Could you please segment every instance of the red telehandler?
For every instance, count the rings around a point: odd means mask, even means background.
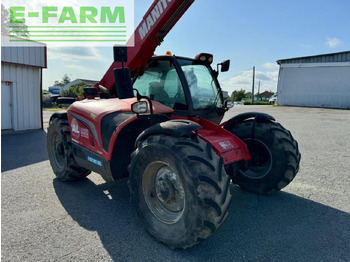
[[[160,241],[172,248],[188,248],[211,236],[226,219],[231,198],[230,187],[231,181],[245,190],[261,194],[271,194],[283,188],[293,180],[299,169],[300,157],[297,144],[290,132],[277,123],[272,116],[256,112],[240,114],[220,125],[225,112],[230,106],[230,102],[225,100],[217,78],[220,65],[222,72],[229,70],[229,60],[219,64],[216,71],[211,67],[213,56],[204,52],[191,59],[172,55],[152,56],[155,49],[194,0],[156,0],[149,9],[135,32],[135,48],[114,47],[114,61],[96,89],[87,89],[88,100],[74,102],[65,113],[54,113],[51,118],[47,136],[48,156],[55,175],[62,181],[72,181],[85,178],[92,171],[99,173],[107,182],[128,177],[132,201],[148,232]]]

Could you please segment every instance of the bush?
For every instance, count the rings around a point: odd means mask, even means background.
[[[43,108],[46,109],[64,109],[68,107],[62,104],[57,104],[57,102],[47,101],[45,102],[43,102]]]
[[[254,101],[254,105],[269,105],[269,102],[267,101]]]
[[[269,105],[269,102],[267,101],[254,101],[254,105]],[[251,101],[244,101],[244,105],[252,105]]]
[[[67,90],[63,90],[61,91],[61,95],[62,97],[66,97],[83,98],[84,96],[84,87],[87,85],[83,82],[70,86]]]

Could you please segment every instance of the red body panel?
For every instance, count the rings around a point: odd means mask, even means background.
[[[136,120],[137,116],[132,117],[120,124],[112,135],[108,152],[103,149],[101,134],[101,120],[107,115],[114,112],[131,112],[131,105],[138,100],[135,98],[125,99],[121,100],[117,98],[113,99],[101,99],[77,101],[70,106],[68,110],[68,117],[72,140],[76,143],[100,155],[107,160],[111,160],[112,154],[112,147],[120,130],[128,124]],[[173,109],[166,106],[155,101],[153,101],[153,110],[155,114],[168,114],[173,112]]]
[[[160,45],[163,39],[194,1],[195,0],[155,0],[152,5],[146,13],[141,22],[136,29],[134,35],[134,47],[128,47],[128,61],[123,65],[129,68],[134,76],[144,69],[148,61],[152,56],[157,46]],[[121,63],[113,62],[109,69],[101,80],[97,85],[101,85],[105,87],[109,90],[113,90],[115,83],[113,71],[116,68],[121,68]]]
[[[246,161],[250,160],[250,156],[249,151],[245,143],[243,142],[237,137],[231,133],[221,127],[216,125],[209,121],[204,119],[200,119],[199,124],[204,128],[199,130],[199,136],[205,141],[209,142],[212,146],[213,150],[220,156],[224,158],[224,165],[230,164],[234,162],[241,161]]]
[[[223,128],[205,119],[197,117],[191,117],[185,118],[199,124],[204,128],[198,130],[198,134],[201,139],[211,144],[213,149],[218,155],[224,159],[224,165],[230,164],[239,161],[246,161],[250,160],[250,156],[249,151],[245,143],[243,142],[237,137]],[[185,119],[182,117],[173,116],[174,119],[180,118]]]
[[[68,110],[68,117],[72,140],[76,143],[93,152],[97,153],[108,161],[112,159],[113,146],[120,131],[125,127],[137,119],[136,115],[126,120],[119,125],[113,133],[109,145],[108,151],[104,150],[102,145],[101,126],[101,121],[105,115],[115,112],[131,112],[131,105],[138,100],[134,98],[120,100],[116,98],[114,99],[107,99],[85,100],[76,102],[71,105]],[[246,145],[238,138],[220,126],[218,126],[207,120],[197,117],[185,117],[173,116],[173,119],[187,119],[200,124],[203,128],[198,131],[199,137],[212,145],[213,150],[224,160],[224,165],[243,160],[247,161],[251,158]],[[173,113],[173,109],[154,101],[153,102],[153,109],[155,114],[169,114]]]

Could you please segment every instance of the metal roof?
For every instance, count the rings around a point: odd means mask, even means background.
[[[14,44],[11,46],[2,45],[9,39],[9,36],[2,34],[1,37],[2,44],[1,49],[1,62],[12,64],[31,66],[36,67],[43,68],[47,68],[47,49],[45,44],[38,42],[32,41],[28,42],[26,46],[22,46],[18,44]]]
[[[89,86],[93,86],[99,82],[100,81],[95,80],[81,79],[76,79],[71,82],[67,84],[63,87],[63,90],[67,90],[70,86],[83,82],[87,85]]]
[[[283,64],[296,63],[321,63],[346,62],[350,62],[350,51],[346,51],[342,52],[326,54],[325,54],[310,56],[283,59],[277,60],[277,62],[280,66],[283,62]]]

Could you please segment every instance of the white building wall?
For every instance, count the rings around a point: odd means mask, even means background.
[[[30,42],[27,44],[31,46],[22,46],[21,43],[11,43],[12,46],[8,46],[2,45],[1,48],[1,61],[4,62],[20,64],[29,65],[37,67],[46,68],[46,47],[44,44],[37,42]],[[8,41],[8,35],[2,35],[1,38],[2,43]]]
[[[2,82],[11,82],[11,102],[12,106],[11,110],[12,118],[12,127],[15,131],[19,130],[37,129],[41,128],[41,89],[40,85],[41,81],[41,68],[36,67],[26,66],[4,63],[2,63],[1,78]]]
[[[283,105],[318,107],[343,108],[350,108],[350,62],[340,62],[338,63],[316,63],[294,64],[281,64],[280,69],[278,83],[278,104]]]

